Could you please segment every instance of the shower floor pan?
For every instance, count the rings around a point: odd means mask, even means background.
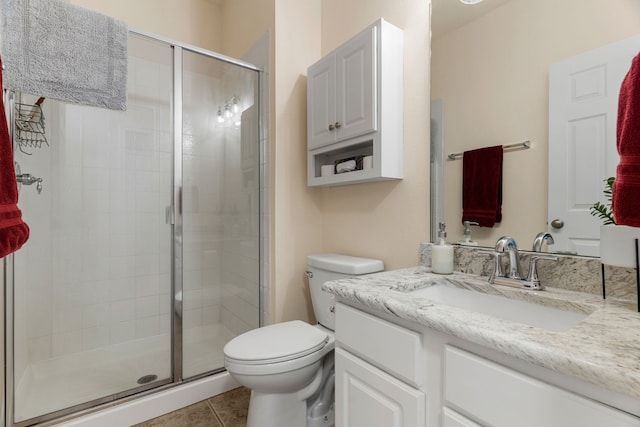
[[[40,361],[29,366],[18,385],[15,397],[15,421],[19,422],[107,396],[119,393],[140,386],[137,380],[148,375],[156,375],[158,381],[170,378],[171,355],[169,333],[152,337]],[[234,336],[220,325],[211,325],[187,330],[184,342],[184,353],[190,356],[185,358],[183,372],[186,377],[223,367],[222,346]]]

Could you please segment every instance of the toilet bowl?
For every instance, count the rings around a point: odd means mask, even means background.
[[[252,390],[248,415],[247,426],[308,426],[307,418],[315,418],[323,420],[318,426],[332,426],[333,380],[333,359],[334,339],[332,331],[319,326],[313,326],[300,321],[290,321],[251,331],[238,337],[239,341],[232,340],[225,348],[225,365],[227,369],[238,382]],[[276,344],[287,341],[285,352]],[[251,354],[251,359],[242,358],[242,354]],[[248,347],[253,347],[255,351],[247,352]],[[301,341],[292,340],[291,337],[299,337]],[[322,394],[324,388],[331,389]]]
[[[322,254],[307,257],[307,272],[314,311],[319,324],[313,325],[297,320],[275,324],[252,330],[238,336],[227,343],[224,349],[225,367],[233,378],[241,384],[252,390],[246,427],[331,427],[335,426],[333,410],[334,390],[334,316],[333,312],[334,300],[331,295],[321,290],[322,284],[327,281],[375,272],[384,270],[382,261],[336,254]]]

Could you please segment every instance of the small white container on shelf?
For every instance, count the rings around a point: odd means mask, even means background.
[[[373,156],[369,155],[370,156],[364,156],[363,159],[362,168],[364,169],[368,169],[373,168]]]
[[[335,168],[333,164],[328,164],[326,165],[322,165],[321,168],[321,176],[324,177],[334,175],[335,171]]]

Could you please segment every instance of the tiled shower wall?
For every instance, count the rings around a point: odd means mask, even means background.
[[[221,287],[220,278],[223,221],[222,212],[223,183],[221,179],[224,166],[224,129],[217,129],[214,124],[215,117],[209,115],[211,111],[216,111],[214,100],[223,98],[213,78],[197,73],[189,73],[185,80],[184,92],[183,167],[183,270],[183,326],[187,334],[189,330],[198,331],[200,327],[218,323],[220,318]]]
[[[244,114],[242,139],[226,145],[225,154],[225,161],[228,166],[224,172],[225,187],[223,200],[224,232],[224,242],[222,256],[222,281],[223,303],[221,307],[221,320],[226,329],[234,335],[237,335],[259,326],[259,270],[260,266],[259,249],[259,166],[257,159],[258,155],[256,118],[257,109],[251,108]],[[243,161],[242,146],[250,143],[253,139],[253,150],[244,150],[245,157],[251,157]],[[245,131],[250,127],[256,132]]]
[[[46,101],[45,112],[51,146],[20,157],[23,170],[44,178],[44,192],[37,196],[34,188],[23,188],[21,199],[25,217],[32,229],[32,237],[16,260],[16,276],[27,282],[16,286],[16,337],[28,336],[28,340],[16,340],[16,370],[18,379],[28,363],[160,334],[168,334],[170,324],[171,228],[165,221],[165,207],[170,204],[172,158],[169,69],[140,60],[130,62],[130,91],[127,112],[116,112]],[[221,322],[235,335],[259,325],[258,148],[255,144],[255,158],[243,161],[239,129],[216,129],[209,118],[194,116],[197,126],[185,126],[183,166],[185,170],[184,191],[184,330]],[[215,93],[215,79],[192,75],[184,89]],[[249,92],[244,98],[249,101],[255,95]]]
[[[207,73],[201,69],[208,64],[199,63],[197,58],[185,59],[186,69],[194,68],[197,72],[190,72],[184,86],[184,106],[185,110],[183,155],[184,181],[184,324],[187,340],[191,339],[191,332],[220,323],[223,327],[216,332],[224,339],[258,326],[259,307],[259,188],[257,116],[252,115],[256,95],[254,91],[254,73],[246,71],[233,71],[228,64]],[[238,97],[243,114],[241,126],[217,123],[215,113],[222,104],[234,95]]]
[[[17,278],[26,277],[26,283],[16,283],[16,300],[29,307],[16,308],[17,328],[23,321],[28,331],[27,359],[16,357],[16,363],[31,362],[169,332],[171,229],[165,222],[164,207],[171,203],[171,146],[168,69],[133,59],[130,63],[130,90],[127,113],[47,101],[45,111],[50,146],[33,151],[33,156],[20,156],[23,169],[44,179],[44,192],[37,196],[33,188],[24,187],[21,194],[25,217],[32,229],[31,237],[22,254],[16,257],[16,264],[28,263],[22,277],[17,267]],[[19,289],[26,284],[26,298],[21,298]]]
[[[210,77],[194,75],[186,80],[185,99],[198,99],[198,104],[194,108],[184,107],[193,118],[187,121],[195,125],[185,130],[185,148],[184,161],[185,177],[185,200],[189,202],[185,209],[185,260],[190,257],[194,263],[203,260],[200,268],[189,269],[185,274],[184,321],[188,329],[220,322],[224,329],[223,336],[229,337],[257,327],[259,322],[259,163],[257,109],[251,74],[246,72],[223,76],[224,85]],[[243,112],[241,126],[217,124],[214,119],[200,116],[217,110],[217,105],[213,104],[204,109],[202,104],[212,101],[200,94],[214,91],[216,95],[211,99],[219,101],[238,95]]]

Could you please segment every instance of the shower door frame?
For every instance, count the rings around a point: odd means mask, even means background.
[[[3,277],[4,288],[0,301],[5,313],[0,318],[0,340],[5,345],[0,357],[0,378],[4,378],[4,386],[0,392],[0,427],[24,427],[35,424],[52,422],[57,423],[104,409],[106,404],[120,404],[176,387],[225,371],[224,367],[204,372],[184,379],[183,374],[183,223],[182,198],[183,190],[182,164],[183,148],[183,101],[183,64],[184,52],[191,52],[256,72],[256,104],[258,108],[258,139],[255,143],[259,146],[263,143],[266,134],[264,116],[264,101],[266,94],[266,82],[264,70],[252,64],[214,52],[167,38],[130,28],[129,34],[165,44],[172,49],[173,97],[171,104],[173,135],[173,165],[172,200],[168,217],[172,228],[172,258],[171,275],[172,279],[171,354],[171,377],[143,385],[15,423],[14,419],[15,369],[14,352],[14,313],[15,260],[13,254],[6,256],[3,261],[4,266]],[[14,150],[15,93],[8,91],[4,94],[6,119],[10,125],[9,132]],[[259,252],[259,324],[263,324],[263,283],[266,275],[262,265],[264,255],[261,242]],[[259,196],[259,239],[262,243],[269,234],[263,227],[263,213],[262,196]],[[261,172],[258,177],[259,194],[262,194]],[[262,168],[263,150],[259,149],[260,156],[258,167]]]

